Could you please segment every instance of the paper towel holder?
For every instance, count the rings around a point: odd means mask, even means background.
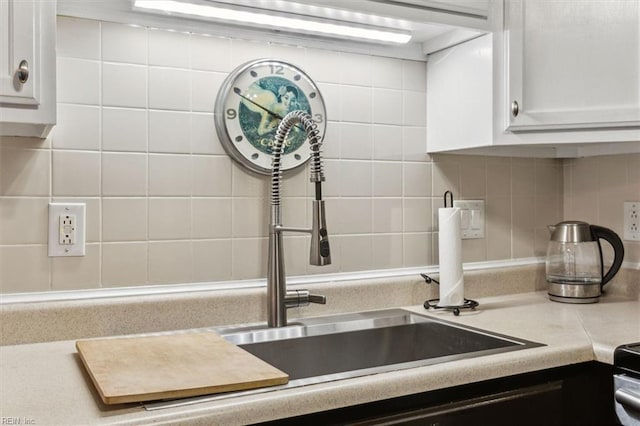
[[[459,316],[461,309],[469,309],[474,310],[479,304],[477,301],[465,298],[463,304],[459,305],[443,306],[438,306],[439,299],[430,299],[424,302],[423,307],[427,310],[432,309],[442,309],[449,310],[453,312],[454,316]],[[439,281],[433,278],[426,274],[422,273],[419,275],[429,284],[433,282],[439,285]]]
[[[448,190],[444,192],[444,208],[453,207],[453,195],[452,191]],[[447,202],[447,198],[448,194],[449,196],[450,205],[449,206]]]

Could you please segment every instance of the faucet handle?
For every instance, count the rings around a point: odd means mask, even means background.
[[[309,294],[309,303],[322,304],[326,304],[326,296],[322,295],[319,295]]]
[[[322,304],[326,304],[326,297],[321,295],[313,295],[307,290],[291,290],[287,292],[285,298],[285,304],[287,308],[299,307],[303,306],[307,306],[311,303]]]

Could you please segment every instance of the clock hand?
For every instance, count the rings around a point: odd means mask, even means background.
[[[234,88],[234,92],[240,97],[250,103],[265,111],[270,115],[275,118],[281,120],[284,118],[279,115],[273,112],[249,98],[243,95],[238,88]]]
[[[276,113],[259,104],[251,99],[247,97],[242,94],[239,88],[234,88],[234,94],[235,92],[238,96],[252,104],[263,110],[273,117],[279,120],[283,120],[283,117]],[[293,126],[296,127],[301,130],[305,130],[297,124]]]

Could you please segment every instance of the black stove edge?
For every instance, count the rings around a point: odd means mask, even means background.
[[[634,343],[622,345],[616,348],[614,352],[614,366],[622,371],[633,374],[640,375],[640,342]]]

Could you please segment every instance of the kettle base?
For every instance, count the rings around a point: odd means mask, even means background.
[[[557,302],[565,303],[578,304],[588,304],[595,303],[599,302],[599,297],[568,297],[553,295],[549,293],[548,295],[550,300]]]
[[[568,283],[548,282],[548,294],[550,299],[557,302],[580,304],[598,303],[601,293],[601,287],[600,283],[591,283],[587,284],[583,283]]]

